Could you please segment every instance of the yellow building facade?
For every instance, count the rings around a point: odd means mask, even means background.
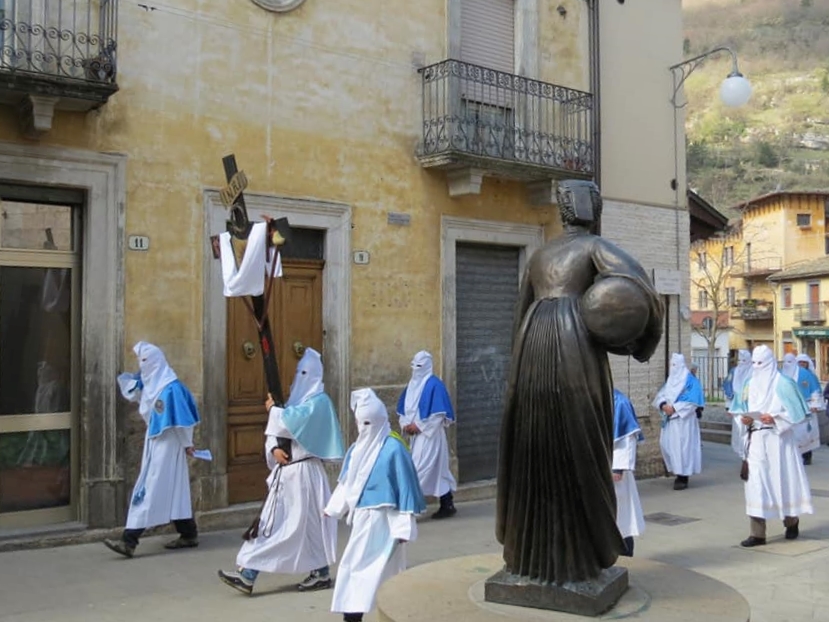
[[[691,248],[691,309],[728,311],[730,318],[730,349],[736,350],[764,344],[773,348],[779,360],[787,352],[807,352],[818,359],[822,377],[829,375],[829,357],[822,349],[820,324],[826,319],[810,320],[813,315],[820,315],[822,300],[820,271],[829,253],[826,224],[827,192],[780,192],[759,197],[739,206],[743,216],[721,235],[696,242]]]
[[[116,392],[115,374],[138,368],[131,347],[140,340],[156,343],[197,398],[203,417],[197,445],[212,449],[214,461],[191,465],[194,503],[204,519],[261,496],[264,380],[256,331],[243,306],[222,297],[221,269],[210,239],[225,230],[227,214],[218,191],[227,183],[222,158],[231,153],[249,181],[244,195],[251,219],[288,217],[294,234],[283,252],[284,272],[271,300],[271,318],[285,392],[304,348],[314,347],[324,354],[325,382],[349,439],[355,436],[347,398],[355,387],[373,386],[393,410],[415,352],[429,349],[454,398],[459,420],[451,435],[452,467],[464,486],[492,480],[510,346],[513,305],[523,266],[532,252],[561,229],[554,200],[556,180],[573,177],[598,180],[606,197],[602,233],[652,267],[687,274],[687,216],[684,193],[683,129],[670,102],[670,65],[681,59],[680,0],[622,4],[564,0],[556,5],[535,0],[429,0],[416,5],[393,1],[246,0],[145,4],[65,0],[62,13],[43,12],[40,0],[5,2],[0,85],[0,314],[3,343],[0,384],[18,388],[0,407],[0,529],[65,521],[100,527],[121,524],[140,458],[144,424]],[[668,339],[649,365],[614,360],[617,385],[630,394],[646,422],[649,398],[663,380],[668,351],[687,349],[689,332],[678,311],[687,300],[687,275],[666,324]],[[71,47],[37,35],[36,24],[70,33]],[[641,467],[658,469],[653,434]],[[70,8],[87,18],[67,22]]]
[[[817,374],[822,380],[829,378],[829,328],[827,324],[827,304],[826,298],[829,291],[829,257],[823,257],[805,261],[779,272],[771,277],[779,307],[777,314],[777,336],[783,352],[807,353],[815,362]]]

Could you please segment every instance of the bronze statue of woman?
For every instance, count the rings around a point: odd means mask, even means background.
[[[646,361],[653,353],[662,335],[663,306],[649,278],[638,262],[616,246],[590,232],[600,215],[602,203],[598,188],[591,182],[571,180],[559,183],[558,198],[565,233],[535,252],[526,267],[516,313],[513,354],[500,442],[496,534],[503,547],[506,573],[544,584],[587,581],[613,565],[625,546],[616,525],[616,505],[611,470],[614,407],[608,351]]]

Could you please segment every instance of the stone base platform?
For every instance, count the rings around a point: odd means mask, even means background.
[[[641,621],[660,622],[749,622],[750,614],[748,603],[737,591],[723,583],[701,574],[675,566],[638,558],[620,558],[618,565],[627,569],[630,587],[612,610],[596,617],[587,617],[555,611],[491,603],[484,600],[485,581],[503,568],[502,557],[498,554],[454,558],[417,566],[387,581],[380,589],[377,599],[377,617],[382,622],[507,622],[511,619],[546,622],[585,622],[589,620],[616,620],[629,618]]]
[[[524,607],[532,607],[565,612],[585,616],[597,616],[611,609],[629,588],[628,570],[618,565],[604,570],[595,580],[575,583],[553,584],[542,584],[519,578],[503,570],[486,580],[484,590],[486,602]]]

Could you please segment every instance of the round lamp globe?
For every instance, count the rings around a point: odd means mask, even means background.
[[[751,97],[752,89],[750,82],[745,77],[738,73],[731,73],[722,83],[720,89],[720,98],[724,105],[731,107],[739,107],[745,105]]]

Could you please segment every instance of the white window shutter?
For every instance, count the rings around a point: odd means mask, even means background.
[[[515,64],[514,25],[515,0],[461,0],[461,61],[509,73],[514,73]]]

